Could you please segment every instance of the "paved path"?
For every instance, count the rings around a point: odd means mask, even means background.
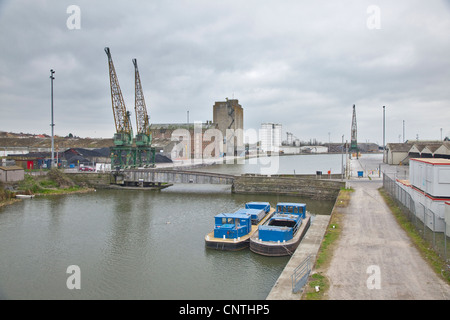
[[[450,286],[438,277],[420,255],[405,232],[398,225],[377,189],[383,185],[381,179],[356,178],[349,181],[347,185],[356,189],[351,198],[350,205],[342,211],[344,215],[342,233],[335,251],[330,265],[326,273],[331,283],[327,299],[360,299],[364,300],[377,299],[450,299]],[[358,160],[352,160],[352,170],[359,169],[364,166],[364,156]]]

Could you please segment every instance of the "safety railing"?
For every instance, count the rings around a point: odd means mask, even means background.
[[[292,292],[295,293],[299,292],[301,289],[307,282],[312,267],[311,262],[311,255],[308,255],[303,261],[293,272],[291,276],[292,286]]]

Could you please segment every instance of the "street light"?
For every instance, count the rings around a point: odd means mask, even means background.
[[[50,123],[51,129],[51,150],[52,148],[51,155],[51,168],[53,167],[54,163],[54,128],[53,109],[53,80],[55,79],[53,75],[56,72],[52,69],[50,70],[51,74],[50,76],[51,82],[51,125]]]
[[[344,166],[343,162],[344,154],[344,135],[342,135],[342,143],[341,160],[341,181],[343,181],[344,177]]]
[[[383,106],[383,163],[386,163],[387,161],[386,157],[386,153],[385,136],[385,106]]]

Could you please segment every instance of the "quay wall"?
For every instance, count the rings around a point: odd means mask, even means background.
[[[341,188],[346,186],[344,182],[334,180],[306,178],[299,176],[292,177],[272,176],[261,176],[243,175],[235,178],[232,189],[233,192],[239,194],[277,194],[303,196],[314,199],[327,200],[336,200]]]
[[[232,192],[238,194],[277,194],[302,196],[314,199],[327,200],[335,200],[341,188],[345,186],[345,182],[326,178],[319,179],[312,176],[280,176],[248,175],[234,176],[205,173],[169,170],[161,172],[148,170],[147,172],[142,171],[128,172],[119,178],[114,176],[110,173],[68,173],[68,176],[73,179],[76,183],[83,183],[91,187],[100,188],[108,188],[111,183],[121,183],[115,179],[125,182],[136,182],[140,181],[151,182],[217,184],[230,184]]]

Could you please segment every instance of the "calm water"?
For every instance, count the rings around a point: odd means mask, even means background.
[[[241,160],[241,163],[230,165],[222,164],[214,165],[194,170],[217,172],[229,174],[238,175],[245,173],[270,174],[316,174],[316,171],[321,171],[324,175],[330,170],[332,174],[337,174],[341,173],[342,154],[309,154],[307,155],[296,155],[256,158],[244,160]]]
[[[177,185],[159,192],[149,191],[102,190],[93,193],[74,195],[38,197],[0,208],[0,298],[13,299],[265,299],[289,258],[262,257],[247,250],[236,252],[224,252],[206,249],[204,245],[204,235],[212,230],[214,214],[225,212],[233,212],[249,201],[269,201],[273,206],[279,201],[306,202],[309,210],[314,214],[329,214],[334,202],[315,201],[296,197],[235,195],[231,194],[228,186],[188,185]],[[69,265],[78,265],[81,271],[81,290],[69,290],[65,284],[70,275],[66,272]]]

